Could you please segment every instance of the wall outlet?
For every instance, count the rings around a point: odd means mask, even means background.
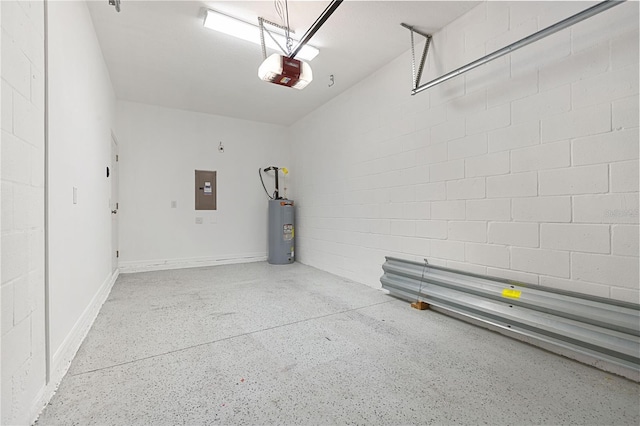
[[[201,217],[196,217],[195,219],[195,223],[198,224],[203,224],[203,218]]]
[[[177,208],[177,201],[171,201],[171,208]]]

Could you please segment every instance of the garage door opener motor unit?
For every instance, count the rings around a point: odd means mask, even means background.
[[[271,166],[263,169],[259,169],[260,178],[266,193],[269,197],[268,216],[268,262],[271,264],[289,264],[295,262],[295,224],[294,201],[280,196],[279,187],[279,173],[288,174],[288,169]],[[271,196],[266,189],[262,174],[273,171],[275,175],[275,190]]]

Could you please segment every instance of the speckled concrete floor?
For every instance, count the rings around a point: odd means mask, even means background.
[[[374,289],[298,264],[283,266],[256,263],[184,270],[121,275],[55,396],[40,417],[37,425],[290,424],[561,424],[636,425],[640,423],[640,388],[637,384],[432,311],[419,311]]]

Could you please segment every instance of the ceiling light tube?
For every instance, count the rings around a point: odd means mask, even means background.
[[[211,10],[207,10],[204,22],[204,27],[260,45],[260,31],[258,26],[218,12]],[[319,54],[319,50],[316,48],[307,44],[300,51],[296,56],[297,58],[310,61]],[[268,47],[275,50],[280,51],[276,43],[269,37],[265,37],[265,42]],[[271,32],[273,36],[282,46],[286,46],[286,39],[283,35]],[[293,40],[294,44],[298,44],[298,40]]]

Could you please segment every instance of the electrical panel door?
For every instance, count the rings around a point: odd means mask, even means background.
[[[195,170],[195,210],[216,210],[216,200],[217,196],[216,183],[216,171],[211,171]]]

